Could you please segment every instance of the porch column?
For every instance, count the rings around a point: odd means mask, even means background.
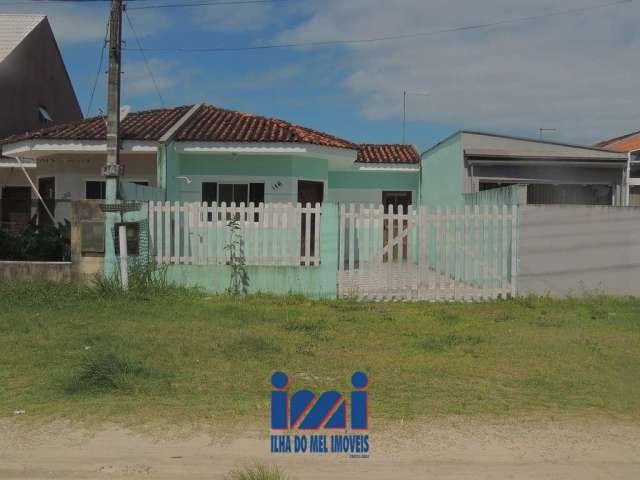
[[[164,144],[159,144],[157,156],[157,186],[165,190],[165,199],[171,201],[179,200],[176,178],[179,174],[179,157],[174,148],[174,143]]]

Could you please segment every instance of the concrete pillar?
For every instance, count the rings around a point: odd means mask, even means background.
[[[82,200],[78,201],[73,201],[71,207],[71,236],[70,240],[71,258],[72,265],[71,270],[71,276],[73,281],[85,284],[89,282],[98,275],[102,274],[104,253],[90,252],[82,253],[82,229],[100,228],[104,229],[105,215],[100,207],[101,202],[94,200]]]

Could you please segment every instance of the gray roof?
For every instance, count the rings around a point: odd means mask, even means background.
[[[46,15],[23,14],[0,14],[0,63],[21,43],[32,30],[46,18]]]
[[[480,132],[463,131],[463,145],[465,156],[487,157],[522,158],[559,160],[565,159],[570,160],[604,160],[623,161],[627,158],[622,154],[594,147],[548,141],[544,140],[518,137]]]

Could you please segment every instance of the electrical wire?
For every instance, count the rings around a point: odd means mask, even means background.
[[[165,104],[164,100],[157,83],[154,75],[151,69],[146,55],[143,49],[142,44],[138,35],[137,34],[127,10],[124,10],[124,13],[127,20],[129,26],[134,36],[140,52],[142,56],[148,73],[151,79],[157,94],[160,101],[161,106],[164,106]]]
[[[86,111],[86,115],[89,116],[93,103],[95,94],[99,80],[99,77],[101,72],[104,59],[104,53],[106,49],[107,42],[110,22],[107,19],[106,26],[106,30],[104,39],[99,57],[98,67],[97,70],[90,97]]]
[[[423,32],[357,39],[332,40],[284,43],[236,47],[203,47],[199,48],[185,47],[161,48],[149,48],[145,51],[168,52],[210,52],[214,53],[221,52],[236,52],[275,49],[284,49],[302,47],[315,47],[383,42],[434,36],[449,33],[478,30],[504,25],[527,22],[531,21],[604,9],[619,5],[631,3],[635,0],[618,0],[606,3],[587,7],[581,7],[551,12],[544,14],[519,17],[490,22]]]
[[[156,9],[157,8],[182,8],[187,7],[210,6],[246,5],[259,4],[264,4],[284,2],[293,0],[216,0],[210,1],[191,2],[181,3],[176,3],[160,4],[139,6],[129,7],[129,10]]]

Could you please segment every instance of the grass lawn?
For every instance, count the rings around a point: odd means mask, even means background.
[[[342,301],[313,301],[298,297],[208,297],[192,291],[176,290],[119,298],[98,295],[97,291],[66,286],[0,285],[0,417],[13,415],[13,410],[26,410],[25,419],[70,419],[83,421],[168,422],[188,423],[243,420],[268,425],[271,373],[277,369],[289,373],[291,389],[301,388],[350,390],[350,376],[357,368],[370,374],[370,407],[373,421],[430,417],[455,414],[474,416],[574,416],[607,415],[640,420],[640,300],[593,297],[581,300],[554,301],[540,298],[478,304],[373,304]]]

